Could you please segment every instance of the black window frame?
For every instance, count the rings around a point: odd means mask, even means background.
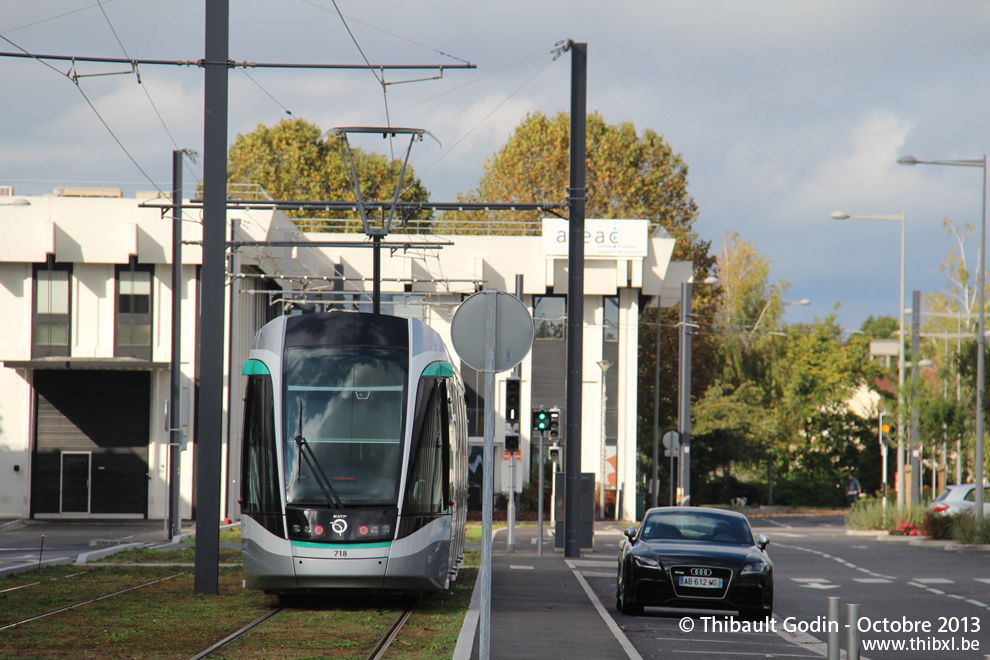
[[[44,264],[34,264],[32,275],[32,358],[70,356],[72,340],[72,295],[73,269],[71,263],[55,263],[55,255],[49,254]],[[41,273],[66,273],[66,308],[65,313],[39,312],[39,285],[42,280]],[[52,329],[57,326],[65,326],[65,345],[51,343]],[[48,283],[49,290],[48,301],[50,311],[52,298],[51,291],[51,275],[44,278]],[[47,336],[48,342],[40,341]]]
[[[115,269],[114,315],[114,357],[128,357],[148,360],[152,360],[153,334],[154,287],[155,268],[153,264],[139,264],[136,257],[132,256],[128,264],[117,265]],[[122,293],[122,276],[126,273],[132,275],[139,273],[148,273],[147,311],[133,311],[140,305],[142,294]],[[129,343],[122,343],[122,326],[128,326],[130,337],[134,337],[134,328],[142,326],[147,326],[147,344]],[[126,305],[127,311],[122,310]],[[131,283],[135,282],[132,276]]]

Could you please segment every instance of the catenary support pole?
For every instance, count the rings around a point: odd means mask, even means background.
[[[680,478],[678,504],[685,506],[691,505],[690,470],[691,403],[692,359],[691,332],[692,316],[691,303],[693,288],[692,282],[682,282],[681,287],[681,307],[679,361],[680,368],[679,381],[679,413],[678,417],[680,448],[679,460]]]
[[[196,543],[194,589],[196,593],[218,594],[218,583],[223,369],[225,290],[226,193],[228,88],[229,0],[207,0],[205,15],[205,45],[203,229],[201,316],[200,385],[197,410],[196,477]]]
[[[570,125],[569,241],[568,252],[567,335],[566,343],[567,357],[566,404],[565,534],[564,549],[566,557],[580,557],[580,530],[581,454],[582,378],[584,295],[583,279],[584,261],[584,238],[586,194],[586,111],[587,43],[569,42],[572,58]]]
[[[659,433],[660,369],[661,309],[661,297],[657,295],[657,320],[655,350],[655,380],[653,422],[652,485],[652,507],[658,507],[659,487]]]

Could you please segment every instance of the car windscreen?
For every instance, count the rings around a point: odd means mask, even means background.
[[[640,539],[647,541],[692,541],[750,545],[754,544],[752,534],[748,524],[743,518],[713,514],[688,512],[668,512],[649,515],[641,526]]]

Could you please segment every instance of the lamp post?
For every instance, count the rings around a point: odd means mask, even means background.
[[[600,458],[600,490],[599,507],[601,518],[605,518],[606,463],[606,374],[612,363],[609,361],[596,361],[602,372],[601,403],[601,435]],[[618,467],[618,456],[616,462],[616,467]],[[616,499],[616,506],[619,504]]]
[[[987,161],[985,153],[980,159],[930,160],[919,160],[911,156],[903,156],[896,161],[900,164],[910,166],[921,164],[983,168],[983,178],[981,221],[980,255],[978,263],[978,296],[979,302],[977,344],[976,420],[975,499],[974,505],[977,522],[982,522],[984,515],[983,507],[984,501],[984,472],[983,468],[984,456],[984,431],[983,408],[984,376],[984,355],[986,346],[985,327],[985,282],[986,260],[986,214],[987,182]]]
[[[901,222],[900,260],[900,282],[898,303],[899,323],[898,368],[897,452],[897,480],[896,503],[899,510],[905,506],[904,490],[904,476],[903,465],[904,461],[903,422],[903,392],[905,377],[904,333],[905,328],[904,309],[905,267],[905,239],[906,217],[903,211],[899,214],[879,215],[849,215],[839,210],[830,215],[834,220],[860,219],[886,221]]]

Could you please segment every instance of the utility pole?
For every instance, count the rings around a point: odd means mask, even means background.
[[[586,99],[587,73],[587,44],[570,41],[569,45],[572,55],[570,129],[569,237],[568,254],[567,331],[566,429],[567,447],[565,461],[565,531],[564,548],[566,557],[580,557],[581,437],[584,292],[583,287],[585,210],[586,206]]]
[[[172,290],[172,316],[169,419],[166,421],[169,427],[169,490],[167,539],[171,540],[181,532],[180,487],[180,469],[182,436],[181,419],[182,412],[181,381],[181,312],[182,290],[182,172],[184,151],[174,149],[173,154],[172,217],[173,225],[171,286]]]
[[[205,31],[203,235],[201,301],[201,349],[199,357],[200,385],[197,409],[196,484],[196,545],[194,589],[196,593],[218,594],[218,585],[222,411],[225,284],[227,151],[229,16],[229,0],[206,0]]]
[[[693,287],[692,282],[682,282],[681,287],[681,305],[679,361],[680,365],[679,382],[679,418],[680,454],[679,458],[680,482],[678,504],[685,506],[691,505],[690,474],[691,394],[691,335],[692,319],[691,302]]]

